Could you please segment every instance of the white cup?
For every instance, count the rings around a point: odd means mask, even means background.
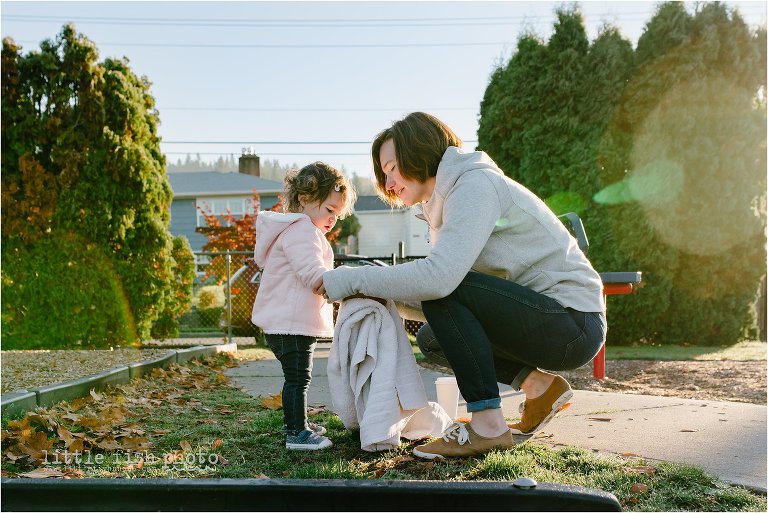
[[[437,393],[437,401],[440,405],[453,420],[457,418],[459,391],[456,379],[455,377],[440,377],[435,380],[435,384]]]

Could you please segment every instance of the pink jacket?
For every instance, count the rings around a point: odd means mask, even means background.
[[[268,211],[260,211],[256,221],[256,240],[254,254],[256,264],[262,269],[262,278],[253,307],[252,322],[268,334],[288,334],[327,338],[333,337],[333,307],[322,297],[313,292],[313,287],[321,283],[323,273],[333,268],[333,251],[322,232],[316,228],[307,215],[298,213],[279,213]]]

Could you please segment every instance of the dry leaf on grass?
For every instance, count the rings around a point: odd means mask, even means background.
[[[223,465],[226,465],[230,462],[225,457],[220,454],[214,454],[214,455],[216,458],[216,463],[219,463]]]
[[[32,478],[61,478],[65,477],[65,473],[57,469],[48,467],[42,467],[32,471],[24,473],[19,474],[19,477]]]
[[[282,392],[270,396],[262,397],[260,403],[262,407],[272,410],[278,410],[282,408]]]
[[[651,466],[635,466],[633,467],[622,467],[622,471],[629,473],[649,475],[654,475],[656,472],[656,468]]]
[[[633,484],[630,490],[633,493],[644,493],[648,491],[648,486],[644,484],[640,483],[636,483],[634,484]]]
[[[328,412],[328,411],[325,406],[326,405],[308,405],[307,412],[308,415],[315,415],[323,413]]]

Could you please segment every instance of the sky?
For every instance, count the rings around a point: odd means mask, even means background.
[[[107,57],[126,57],[135,73],[148,77],[160,116],[161,147],[170,163],[190,153],[210,162],[221,156],[238,155],[248,146],[263,158],[300,166],[318,159],[361,176],[371,176],[370,143],[377,133],[410,112],[420,110],[438,116],[465,141],[465,148],[475,149],[480,104],[493,69],[509,60],[522,33],[534,33],[546,42],[551,34],[558,2],[537,1],[311,2],[204,1],[58,2],[0,1],[1,37],[12,37],[26,51],[38,48],[41,40],[55,37],[66,22],[73,22],[78,30],[98,45],[101,60]],[[587,1],[579,3],[591,41],[606,23],[614,25],[635,45],[658,2]],[[766,1],[729,1],[724,4],[737,8],[750,26],[766,25]],[[695,3],[686,1],[690,12]]]

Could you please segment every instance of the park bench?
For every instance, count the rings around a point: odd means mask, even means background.
[[[631,294],[637,284],[641,282],[642,276],[642,272],[637,271],[633,272],[609,272],[599,273],[603,284],[603,294],[607,304],[607,296],[612,295],[622,295]],[[576,213],[570,212],[557,217],[565,220],[564,224],[576,239],[580,249],[586,254],[589,247],[588,239],[582,221]],[[605,379],[605,346],[603,346],[593,360],[593,376],[597,379]]]

